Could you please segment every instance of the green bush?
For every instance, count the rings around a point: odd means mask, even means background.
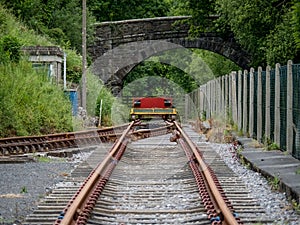
[[[0,40],[0,59],[1,63],[4,63],[10,61],[17,62],[19,61],[21,56],[20,53],[21,44],[19,39],[15,37],[10,35],[5,35],[7,36],[3,36]]]
[[[41,71],[37,71],[33,69],[31,64],[27,62],[22,61],[19,63],[8,63],[5,65],[0,65],[0,137],[31,135],[68,131],[72,131],[72,125],[71,104],[60,88],[52,84],[46,74]]]
[[[89,116],[95,116],[99,117],[100,111],[100,103],[102,99],[102,112],[101,114],[102,126],[110,126],[112,125],[112,121],[111,108],[115,100],[115,99],[111,92],[106,88],[101,80],[96,76],[88,72],[87,75],[87,111]]]
[[[99,116],[100,114],[100,104],[102,99],[102,111],[101,115],[102,125],[105,126],[112,126],[111,111],[112,106],[114,101],[114,97],[113,96],[106,88],[102,88],[97,99],[96,112],[96,116]]]
[[[67,80],[70,82],[79,84],[78,83],[80,82],[82,73],[82,60],[80,55],[75,52],[77,51],[73,50],[68,50],[70,49],[66,50],[65,49],[67,56]]]

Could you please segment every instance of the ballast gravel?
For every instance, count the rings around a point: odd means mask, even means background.
[[[214,148],[224,161],[244,182],[247,187],[251,193],[251,197],[258,199],[260,204],[266,211],[266,216],[274,221],[274,225],[300,225],[300,214],[296,212],[293,208],[291,204],[287,199],[284,193],[278,191],[272,190],[271,186],[269,185],[268,180],[258,173],[248,169],[241,165],[239,161],[236,156],[236,147],[230,144],[213,144]]]
[[[16,164],[17,163],[9,164],[0,164],[0,220],[0,225],[22,224],[22,222],[26,216],[33,212],[38,203],[45,195],[49,194],[54,187],[56,183],[62,182],[81,161],[87,157],[88,153],[84,152],[75,155],[71,158],[57,158],[53,157],[47,158],[43,157],[35,162]]]
[[[28,215],[33,212],[39,201],[53,189],[57,183],[64,181],[66,176],[70,174],[78,164],[89,156],[89,153],[82,152],[68,159],[52,158],[46,162],[40,162],[40,161],[21,164],[0,164],[0,169],[1,173],[0,180],[0,225],[22,224],[23,219]],[[277,191],[273,191],[268,184],[268,181],[258,173],[250,170],[241,165],[235,156],[234,150],[232,145],[224,144],[212,144],[218,153],[229,167],[243,180],[250,191],[253,198],[260,199],[260,203],[266,210],[268,217],[274,220],[276,225],[296,225],[300,224],[300,215],[293,210],[290,202],[288,202],[284,194]]]

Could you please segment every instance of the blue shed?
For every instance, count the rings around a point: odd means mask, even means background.
[[[64,93],[68,94],[70,100],[72,105],[72,115],[75,116],[77,115],[78,109],[78,95],[76,90],[74,89],[69,89],[64,91],[66,92]]]

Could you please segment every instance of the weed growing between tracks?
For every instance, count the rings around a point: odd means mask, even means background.
[[[293,209],[296,211],[294,212],[298,212],[296,213],[300,215],[300,203],[297,203],[297,201],[293,199],[291,201]]]
[[[279,176],[275,176],[272,178],[268,178],[268,182],[271,187],[272,190],[278,191],[280,188],[280,178]]]

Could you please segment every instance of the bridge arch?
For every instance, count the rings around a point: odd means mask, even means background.
[[[182,48],[197,48],[211,51],[224,56],[243,68],[249,68],[250,56],[236,43],[234,39],[225,40],[216,33],[202,33],[199,37],[191,39],[188,34],[190,28],[188,24],[183,22],[190,17],[182,16],[180,17],[164,17],[145,19],[139,19],[110,22],[99,23],[95,25],[95,37],[93,45],[89,46],[88,50],[92,57],[93,63],[91,68],[96,75],[107,84],[112,87],[114,93],[118,93],[123,84],[123,78],[138,64],[144,60],[152,56],[168,50]]]

